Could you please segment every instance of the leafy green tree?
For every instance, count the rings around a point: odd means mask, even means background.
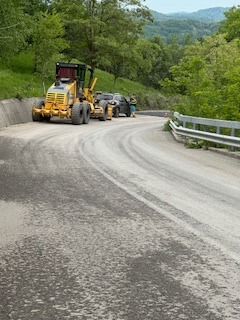
[[[187,105],[187,109],[183,110],[181,107],[181,112],[192,115],[197,116],[204,116],[202,111],[207,104],[212,94],[212,86],[211,79],[209,79],[206,70],[206,64],[204,60],[198,57],[187,57],[177,66],[172,67],[171,71],[173,75],[174,80],[166,82],[162,85],[171,85],[175,92],[185,95],[189,98],[191,102],[191,106]]]
[[[186,47],[185,55],[179,65],[171,68],[173,76],[172,80],[166,80],[162,83],[164,87],[188,97],[189,104],[186,104],[187,108],[182,105],[180,107],[181,111],[192,115],[227,119],[236,120],[236,115],[239,111],[238,95],[235,95],[239,84],[236,80],[240,70],[235,66],[238,66],[240,61],[240,50],[237,41],[228,42],[224,39],[224,35],[218,35],[206,38],[204,42],[198,42]]]
[[[20,2],[23,12],[30,15],[30,16],[34,16],[37,12],[44,12],[48,10],[50,6],[51,2],[51,0],[13,0],[19,2]]]
[[[136,80],[147,86],[150,86],[150,80],[152,75],[153,65],[154,60],[156,56],[156,52],[161,49],[158,45],[146,39],[139,39],[135,47],[135,53],[134,57],[135,59],[134,63],[135,73],[134,80]]]
[[[108,39],[106,39],[105,44],[109,49],[109,52],[104,54],[101,58],[101,62],[99,63],[99,67],[108,72],[114,75],[114,84],[118,78],[121,77],[131,78],[131,74],[132,68],[129,68],[132,64],[134,60],[134,46],[132,46],[127,43],[119,43],[119,42],[115,40],[110,41],[110,43],[108,43]]]
[[[225,12],[225,15],[226,19],[222,21],[221,25],[219,29],[219,33],[224,33],[226,34],[226,38],[229,42],[230,41],[236,38],[240,39],[240,7],[235,7],[235,6],[230,9],[230,10]]]
[[[154,87],[155,89],[159,89],[159,82],[167,77],[171,77],[170,67],[178,63],[183,54],[182,46],[173,40],[170,44],[166,44],[164,40],[158,36],[156,36],[151,39],[144,39],[140,38],[134,48],[134,50],[131,63],[128,65],[129,75],[132,80],[138,81],[144,84],[144,85]]]
[[[153,87],[157,89],[159,89],[159,80],[161,80],[168,76],[169,76],[170,60],[170,58],[168,50],[168,46],[163,39],[158,36],[154,36],[150,41],[150,47],[152,47],[153,51],[152,63],[152,67],[149,79],[148,80],[148,85]]]
[[[64,27],[61,20],[59,13],[51,13],[47,12],[43,13],[39,11],[34,17],[33,31],[32,36],[32,46],[34,54],[35,64],[35,71],[41,71],[43,83],[47,74],[47,68],[50,62],[52,62],[53,57],[57,55],[65,49],[66,49],[68,45],[65,39],[63,38],[64,34]]]
[[[1,32],[0,39],[0,47],[1,45],[0,57],[1,57],[7,60],[13,55],[19,52],[19,51],[25,44],[25,40],[27,32],[26,25],[26,20],[19,7],[15,5],[13,1],[8,1],[0,0],[0,28]]]
[[[240,121],[240,66],[239,68],[240,59],[238,59],[238,65],[233,69],[228,71],[225,75],[227,83],[227,84],[223,89],[223,95],[225,98],[225,106],[222,110],[222,118],[229,120],[233,120]]]
[[[182,58],[183,58],[184,52],[184,48],[192,43],[189,39],[188,36],[186,36],[184,45],[179,44],[178,40],[176,36],[171,36],[168,43],[166,49],[167,51],[166,56],[167,54],[166,63],[168,68],[169,68],[174,65],[177,65]]]
[[[126,53],[125,47],[129,50],[130,46],[134,44],[138,37],[141,33],[142,27],[146,20],[150,18],[150,13],[148,9],[141,4],[141,1],[135,0],[103,0],[99,1],[93,0],[74,0],[70,3],[60,0],[54,0],[53,5],[57,10],[63,14],[66,30],[66,39],[70,42],[70,46],[66,52],[69,58],[75,58],[87,62],[93,69],[98,65],[109,66],[106,56],[116,63],[114,55],[119,56],[120,60]],[[121,49],[120,44],[125,44]]]

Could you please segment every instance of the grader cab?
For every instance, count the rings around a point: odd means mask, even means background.
[[[107,119],[111,119],[112,115],[112,110],[108,107],[108,103],[105,101],[101,101],[96,105],[93,92],[97,79],[93,77],[93,70],[88,68],[85,64],[57,63],[56,65],[56,80],[47,91],[46,98],[40,99],[35,102],[32,108],[32,117],[33,121],[48,121],[53,117],[67,118],[71,119],[73,124],[77,125],[89,123],[90,117],[105,121]],[[86,72],[90,71],[89,79],[89,83],[87,87],[85,87]]]

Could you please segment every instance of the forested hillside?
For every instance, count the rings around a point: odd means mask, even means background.
[[[152,23],[148,23],[144,29],[144,36],[151,39],[154,35],[158,35],[163,38],[166,42],[170,42],[171,38],[175,38],[181,45],[187,41],[193,41],[199,38],[211,35],[217,31],[219,27],[219,23],[213,22],[208,23],[195,20],[182,20],[168,19],[170,20],[155,21]]]
[[[240,50],[239,46],[240,32],[240,8],[233,8],[225,13],[226,18],[222,23],[217,34],[195,42],[186,46],[184,55],[180,62],[171,68],[171,78],[165,78],[161,85],[169,92],[179,93],[184,99],[176,108],[180,113],[203,117],[215,118],[231,120],[240,120]]]
[[[229,8],[216,7],[197,11],[198,12],[188,13],[182,12],[170,14],[167,15],[153,11],[152,13],[154,20],[153,22],[148,22],[144,29],[144,36],[150,38],[155,34],[157,34],[162,37],[168,42],[173,37],[177,38],[179,43],[183,43],[187,40],[191,39],[192,41],[198,38],[214,34],[218,30],[220,21],[224,20],[225,17],[224,14]]]
[[[15,56],[23,52],[31,56],[33,70],[29,70],[29,64],[27,71],[37,75],[41,82],[45,85],[46,80],[53,75],[55,61],[77,61],[86,63],[93,69],[99,68],[112,74],[114,81],[122,77],[138,82],[149,88],[159,89],[159,81],[170,75],[169,71],[171,66],[177,63],[183,54],[183,49],[176,41],[168,44],[158,37],[148,40],[141,37],[143,27],[151,18],[151,14],[141,1],[132,0],[110,1],[76,0],[69,2],[58,0],[28,0],[24,1],[16,0],[6,1],[0,0],[0,27],[4,32],[4,36],[0,38],[1,51],[0,56],[4,65],[8,64],[12,69],[15,64],[11,63]],[[131,4],[131,10],[127,5]]]
[[[213,7],[215,8],[211,8],[199,10],[195,12],[189,13],[184,12],[180,12],[174,13],[169,15],[170,18],[178,19],[182,19],[187,20],[185,19],[192,20],[196,20],[204,22],[217,22],[221,21],[225,19],[224,13],[230,9],[229,7]]]

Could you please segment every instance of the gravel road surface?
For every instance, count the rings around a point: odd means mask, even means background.
[[[240,160],[204,150],[188,149],[174,140],[170,133],[162,131],[166,119],[141,115],[135,119],[121,117],[105,123],[92,119],[88,125],[74,126],[67,122],[33,123],[13,126],[0,130],[0,320],[174,320],[178,319],[201,320],[240,320],[240,314]]]

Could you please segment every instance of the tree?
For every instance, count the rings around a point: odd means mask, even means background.
[[[226,18],[221,24],[220,28],[219,29],[219,33],[224,33],[226,34],[226,38],[229,42],[230,41],[236,38],[240,39],[240,7],[236,7],[234,6],[228,11],[227,11],[224,13]]]
[[[106,56],[116,61],[115,53],[118,56],[119,44],[124,44],[125,46],[119,56],[120,60],[124,56],[125,48],[131,49],[131,45],[135,43],[142,30],[142,26],[147,19],[150,19],[150,13],[148,9],[141,4],[141,1],[135,0],[103,0],[99,1],[93,0],[74,0],[69,4],[62,0],[53,0],[53,6],[63,14],[66,30],[66,39],[70,42],[70,46],[66,52],[69,58],[75,58],[87,62],[93,69],[99,64],[109,66]]]
[[[35,73],[37,70],[41,71],[43,84],[46,76],[47,67],[52,58],[60,52],[67,48],[68,44],[63,38],[64,34],[64,27],[61,21],[60,15],[57,13],[51,13],[47,12],[43,13],[39,11],[34,17],[33,31],[32,36],[32,46],[34,54],[35,62]]]
[[[132,66],[134,68],[134,72],[135,74],[133,79],[147,86],[151,86],[153,82],[154,74],[154,70],[155,62],[158,56],[161,55],[161,50],[160,46],[156,43],[153,42],[146,39],[140,38],[137,43],[134,49],[135,53],[134,54],[134,62]]]
[[[28,15],[33,16],[37,13],[40,12],[45,12],[49,9],[51,2],[51,0],[13,0],[20,2],[23,12]]]
[[[115,40],[116,41],[113,40],[108,43],[108,39],[106,39],[105,44],[107,48],[108,46],[109,52],[104,54],[101,58],[100,62],[99,63],[99,67],[108,72],[114,75],[114,84],[118,78],[121,77],[131,78],[131,72],[132,68],[129,69],[129,65],[133,64],[134,56],[133,58],[134,52],[134,47],[127,43],[119,43],[119,42]]]
[[[159,82],[165,78],[171,76],[170,71],[170,67],[178,63],[183,54],[183,48],[177,42],[173,41],[168,45],[163,39],[158,36],[154,36],[152,39],[148,39],[140,38],[137,42],[133,47],[134,50],[131,53],[131,60],[125,64],[128,70],[128,77],[133,80],[138,81],[147,86],[152,87],[159,90]]]
[[[238,94],[236,92],[240,85],[239,81],[236,81],[240,75],[238,66],[240,61],[240,50],[237,41],[227,42],[223,35],[215,35],[217,36],[207,37],[204,42],[198,42],[186,47],[185,55],[179,65],[171,68],[173,79],[164,81],[163,86],[189,98],[189,104],[184,106],[180,106],[180,111],[196,116],[201,116],[235,120],[236,115],[239,110]]]
[[[19,7],[14,5],[14,2],[8,1],[0,0],[0,29],[1,33],[0,38],[0,47],[1,45],[0,57],[5,59],[9,59],[13,55],[19,52],[19,51],[25,44],[25,40],[27,32],[26,25],[26,20]]]

